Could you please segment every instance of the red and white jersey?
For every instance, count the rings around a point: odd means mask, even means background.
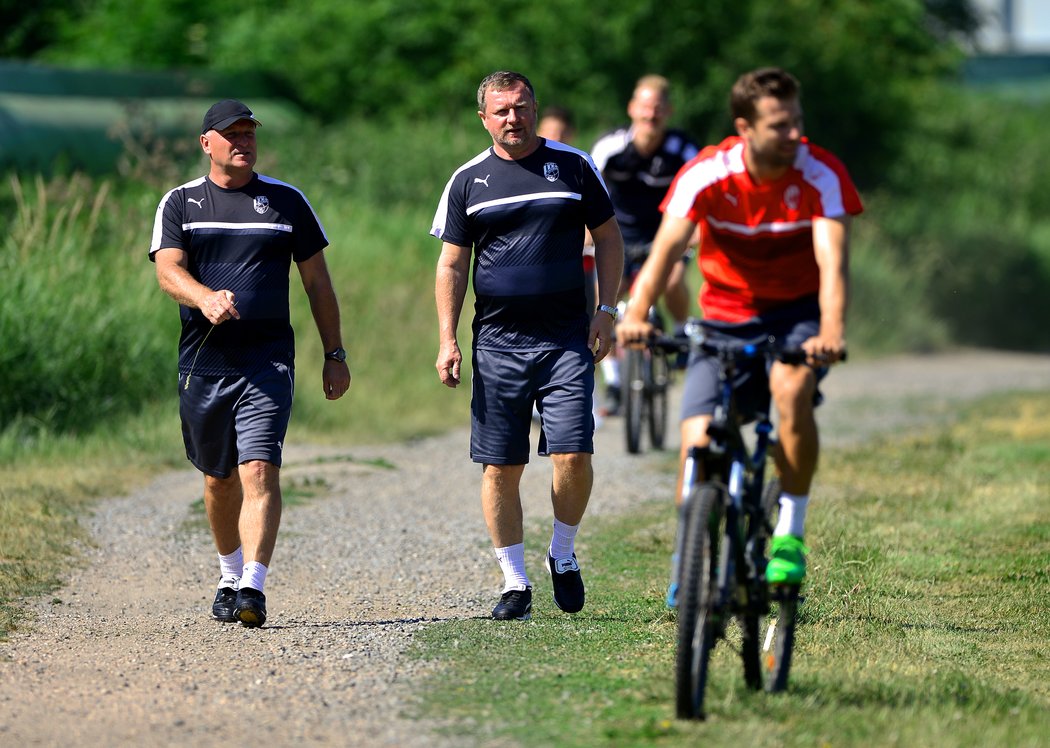
[[[735,135],[716,146],[707,146],[679,171],[660,207],[668,215],[690,219],[701,226],[701,241],[698,261],[704,280],[698,299],[705,318],[740,323],[776,306],[819,292],[819,274],[814,252],[812,225],[814,218],[861,214],[862,202],[844,166],[834,155],[803,138],[794,163],[784,176],[775,181],[756,184],[744,165],[745,142]]]

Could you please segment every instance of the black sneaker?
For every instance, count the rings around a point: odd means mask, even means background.
[[[548,551],[545,563],[546,570],[551,574],[554,601],[558,608],[567,613],[577,613],[584,607],[585,597],[585,591],[575,554],[570,558],[555,560]]]
[[[237,619],[235,613],[235,608],[237,597],[237,591],[231,587],[218,587],[212,606],[212,615],[213,619],[223,622],[235,622]]]
[[[532,596],[532,587],[527,587],[523,590],[509,590],[502,593],[500,601],[494,608],[491,614],[493,619],[500,620],[529,620],[531,616]]]
[[[266,622],[265,596],[261,591],[250,588],[241,588],[237,593],[235,609],[235,618],[247,627],[260,627]]]

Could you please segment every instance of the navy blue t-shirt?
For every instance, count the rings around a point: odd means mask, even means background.
[[[662,214],[659,207],[670,185],[682,166],[698,154],[700,148],[681,130],[668,130],[659,148],[650,156],[642,156],[635,147],[631,128],[623,127],[601,137],[592,148],[591,154],[606,183],[616,210],[616,216],[626,246],[647,245],[652,242],[662,220]]]
[[[304,195],[295,187],[257,173],[247,185],[238,189],[223,189],[205,176],[171,190],[162,199],[157,210],[149,254],[151,261],[159,249],[178,248],[188,253],[189,271],[196,279],[213,290],[232,290],[239,316],[214,327],[200,311],[180,304],[182,327],[179,345],[179,372],[211,376],[245,375],[271,362],[294,364],[294,337],[289,314],[289,278],[291,261],[303,262],[329,245],[322,225]]]
[[[434,218],[431,234],[451,244],[473,249],[473,287],[475,295],[474,348],[503,351],[536,351],[585,346],[589,324],[582,257],[584,228],[594,229],[613,217],[613,207],[602,179],[587,153],[548,139],[534,153],[520,160],[503,160],[489,148],[459,168],[447,183]]]

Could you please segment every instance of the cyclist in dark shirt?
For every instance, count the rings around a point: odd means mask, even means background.
[[[627,295],[630,283],[646,259],[662,218],[660,205],[674,177],[685,163],[697,155],[699,149],[686,133],[666,126],[672,112],[669,81],[661,75],[646,75],[638,80],[627,108],[630,124],[606,134],[595,143],[591,154],[608,187],[625,243],[624,279],[619,296]],[[688,259],[672,270],[663,299],[678,331],[684,326],[690,310],[690,295],[684,278]],[[620,403],[620,379],[618,359],[610,355],[602,365],[607,390],[604,413],[615,416]]]

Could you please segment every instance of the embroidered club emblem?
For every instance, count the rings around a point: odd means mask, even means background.
[[[264,214],[269,208],[269,201],[267,197],[261,195],[254,198],[254,208],[257,213]]]
[[[557,163],[551,162],[546,162],[543,168],[543,172],[546,179],[551,182],[557,181],[560,175]]]
[[[798,210],[801,196],[800,189],[797,185],[790,185],[785,189],[784,196],[784,204],[790,211]]]

